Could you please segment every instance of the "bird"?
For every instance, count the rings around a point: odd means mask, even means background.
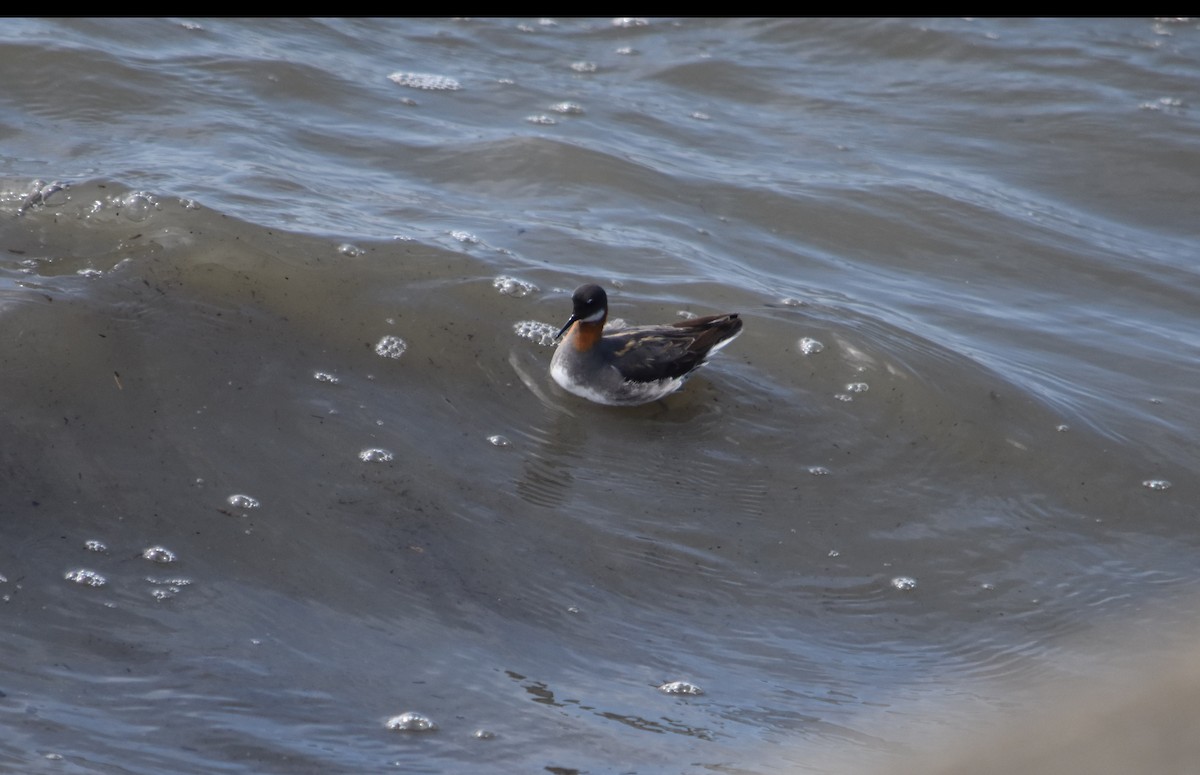
[[[608,313],[607,293],[598,285],[589,283],[579,286],[572,295],[573,312],[554,339],[561,339],[551,360],[550,373],[555,382],[570,393],[597,403],[612,406],[634,406],[658,400],[678,390],[692,373],[706,362],[710,355],[729,343],[742,332],[743,323],[737,312],[695,318],[667,324],[631,327],[605,332],[604,327]]]

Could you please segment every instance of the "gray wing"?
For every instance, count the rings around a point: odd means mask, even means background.
[[[627,380],[642,382],[679,378],[703,364],[712,348],[740,332],[743,323],[736,314],[725,314],[687,320],[666,326],[655,326],[625,329],[605,336],[601,341],[618,369]]]

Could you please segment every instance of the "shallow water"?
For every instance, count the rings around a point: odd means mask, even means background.
[[[0,390],[0,564],[4,653],[0,767],[16,772],[827,772],[890,766],[930,730],[968,730],[1037,705],[1029,685],[1115,673],[1137,655],[1105,633],[1119,627],[1172,633],[1195,618],[1197,429],[1196,118],[1200,25],[1190,20],[570,20],[325,21],[9,20],[0,33],[0,160]],[[607,286],[614,315],[634,325],[739,310],[747,329],[680,393],[650,406],[618,410],[580,402],[549,381],[550,336],[569,314],[569,290],[587,280]],[[409,710],[429,717],[432,731],[390,731],[385,722]],[[702,694],[661,692],[671,681],[692,683]]]

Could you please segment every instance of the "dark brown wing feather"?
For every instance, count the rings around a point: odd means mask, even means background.
[[[600,344],[611,354],[612,361],[627,380],[646,382],[681,377],[702,364],[713,347],[740,332],[743,323],[735,313],[690,319],[664,326],[632,328],[605,335]]]

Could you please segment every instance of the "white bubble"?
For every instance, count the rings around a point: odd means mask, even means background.
[[[158,208],[157,203],[151,195],[144,192],[137,191],[128,193],[116,203],[121,208],[121,212],[127,219],[137,222],[145,220],[153,210]]]
[[[845,390],[850,393],[864,393],[870,388],[867,382],[854,382],[853,383],[849,383],[845,386]]]
[[[570,67],[573,71],[580,73],[593,73],[597,71],[598,67],[595,63],[586,61],[579,61],[571,64]]]
[[[1150,479],[1142,481],[1142,486],[1152,490],[1160,491],[1168,489],[1173,485],[1170,481],[1163,479]]]
[[[497,447],[506,447],[511,446],[511,442],[507,437],[498,434],[487,437],[488,442]]]
[[[571,115],[581,115],[585,112],[582,106],[576,103],[567,101],[555,103],[550,109],[560,114]]]
[[[357,257],[363,255],[366,251],[363,249],[350,243],[343,243],[337,246],[337,252],[348,257]]]
[[[102,553],[107,551],[107,546],[101,541],[94,539],[90,539],[84,542],[84,547],[86,550],[95,552]]]
[[[340,379],[335,375],[327,372],[319,371],[313,372],[313,378],[318,381],[333,384],[339,383]]]
[[[477,236],[464,230],[454,230],[450,232],[450,236],[462,244],[477,244],[481,241]]]
[[[530,123],[540,125],[554,125],[558,122],[553,118],[544,114],[537,114],[535,115],[527,116],[525,120]]]
[[[823,466],[814,465],[807,468],[807,470],[811,475],[818,476],[824,476],[830,474],[830,469]]]
[[[909,591],[915,589],[917,585],[917,582],[914,578],[906,576],[897,576],[891,580],[891,586],[902,591]]]

